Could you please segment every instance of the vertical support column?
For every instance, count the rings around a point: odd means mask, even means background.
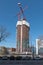
[[[16,44],[16,53],[18,50],[17,51],[18,48],[18,43],[17,43]],[[17,28],[16,26],[16,42],[17,42]]]
[[[38,39],[36,39],[36,55],[38,55]]]
[[[21,27],[21,39],[20,50],[21,48],[20,52],[22,53],[22,24]]]

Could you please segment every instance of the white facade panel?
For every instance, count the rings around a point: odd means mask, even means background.
[[[39,39],[36,39],[36,55],[38,55],[38,45]]]
[[[18,21],[16,25],[16,27],[19,25],[25,24],[26,26],[30,27],[30,25],[27,21],[23,20],[19,21]]]

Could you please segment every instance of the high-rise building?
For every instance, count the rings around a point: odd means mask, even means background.
[[[22,21],[18,21],[16,25],[16,29],[17,27],[16,32],[17,36],[15,37],[17,37],[17,41],[16,50],[18,53],[27,52],[29,47],[29,33],[30,27],[29,23],[25,20],[20,20]]]

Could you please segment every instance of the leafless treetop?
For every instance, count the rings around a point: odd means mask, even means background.
[[[2,26],[0,26],[0,42],[6,39],[6,37],[10,36],[9,35],[9,32],[8,34],[7,29]]]

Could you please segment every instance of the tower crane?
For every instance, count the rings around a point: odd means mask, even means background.
[[[21,16],[23,16],[23,20],[27,20],[26,19],[24,15],[24,10],[28,7],[26,6],[23,10],[21,3],[18,3],[19,9],[20,7],[20,12],[18,14],[18,20],[21,20]]]

